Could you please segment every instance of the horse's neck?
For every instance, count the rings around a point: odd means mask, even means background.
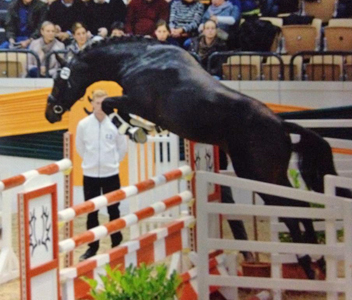
[[[120,81],[121,77],[120,73],[124,73],[121,69],[122,64],[120,63],[128,59],[128,53],[127,49],[117,49],[112,53],[110,49],[105,51],[104,49],[99,49],[100,51],[95,52],[91,52],[89,56],[85,57],[84,60],[90,67],[89,74],[87,74],[89,78],[90,84],[94,83],[94,82],[103,80],[112,81]]]

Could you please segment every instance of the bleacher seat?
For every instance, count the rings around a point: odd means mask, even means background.
[[[352,19],[346,19],[343,18],[339,19],[330,19],[328,23],[328,26],[331,27],[352,27]]]
[[[352,27],[332,27],[328,26],[324,28],[325,37],[324,41],[325,49],[325,50],[330,51],[351,51],[352,49]]]
[[[306,15],[313,16],[322,20],[323,23],[327,23],[333,16],[335,11],[335,1],[337,0],[322,0],[311,2],[305,1],[303,0],[302,4],[303,8],[303,13]]]
[[[300,51],[314,51],[319,43],[319,35],[315,26],[311,25],[286,25],[282,27],[282,33],[284,41],[283,46],[287,54],[292,55]]]
[[[26,75],[27,65],[27,61],[28,55],[32,54],[22,53],[13,52],[9,51],[10,52],[3,51],[5,52],[0,52],[0,77],[23,77]]]
[[[306,80],[315,81],[338,81],[342,80],[343,72],[343,57],[339,55],[316,55],[312,56],[308,64],[305,64]]]
[[[279,80],[280,68],[280,63],[278,59],[274,57],[269,57],[266,62],[266,63],[262,65],[262,71],[264,78],[264,80]],[[302,62],[303,60],[301,56],[297,56],[299,57],[296,57],[293,63],[294,80],[301,80],[302,70]],[[292,56],[290,55],[281,55],[281,58],[284,64],[284,80],[290,80],[290,61]]]
[[[222,66],[223,80],[256,80],[260,79],[260,70],[261,56],[232,56],[227,59],[227,63],[223,64]]]

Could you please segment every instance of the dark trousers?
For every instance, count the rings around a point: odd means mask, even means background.
[[[120,183],[119,174],[110,177],[100,178],[96,178],[84,176],[83,180],[84,190],[84,195],[85,201],[89,200],[95,197],[111,192],[120,188]],[[94,211],[96,212],[89,213],[87,219],[87,229],[90,229],[99,226],[98,211]],[[109,215],[110,221],[114,220],[120,217],[119,204],[120,203],[116,203],[107,207]],[[120,244],[123,238],[121,232],[117,232],[111,235],[112,248]],[[96,241],[89,244],[89,246],[93,251],[97,251],[99,247],[99,241]]]

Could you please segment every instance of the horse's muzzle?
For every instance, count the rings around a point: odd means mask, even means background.
[[[62,117],[62,114],[58,114],[58,113],[54,111],[54,105],[50,104],[47,104],[46,110],[45,112],[45,116],[48,121],[53,124],[54,123],[61,121]]]

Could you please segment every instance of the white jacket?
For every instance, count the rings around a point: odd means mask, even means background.
[[[119,173],[119,163],[125,156],[127,149],[127,140],[125,136],[119,134],[117,129],[106,115],[105,119],[100,123],[93,113],[78,123],[76,135],[76,150],[83,160],[82,164],[83,174],[90,177],[107,177],[115,175]]]

